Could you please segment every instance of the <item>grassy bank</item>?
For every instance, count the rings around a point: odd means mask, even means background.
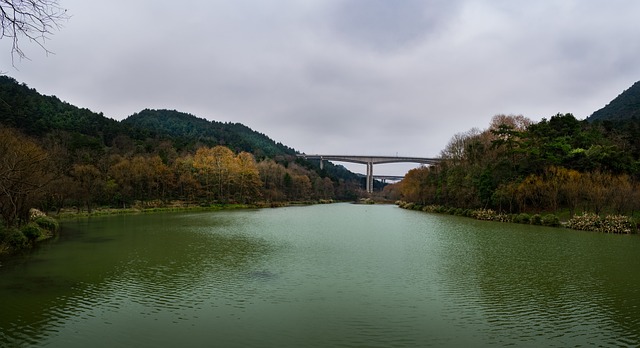
[[[161,212],[200,211],[215,211],[224,210],[247,209],[273,208],[297,205],[303,205],[324,204],[333,203],[333,200],[319,200],[317,201],[298,201],[276,202],[259,202],[250,204],[228,203],[201,204],[176,201],[167,203],[149,202],[142,204],[136,204],[127,208],[99,207],[91,210],[91,212],[74,208],[61,209],[60,212],[49,213],[57,219],[64,219],[94,216],[131,214],[139,214]]]
[[[400,207],[405,209],[467,217],[488,221],[505,222],[536,225],[554,227],[563,227],[578,230],[622,234],[638,234],[638,225],[636,220],[628,216],[620,215],[604,215],[602,216],[592,213],[585,212],[579,215],[570,216],[565,220],[561,220],[557,215],[552,213],[544,214],[529,214],[525,213],[513,214],[507,214],[494,211],[490,209],[465,209],[448,207],[437,205],[421,205],[408,202],[399,201],[395,203]]]
[[[161,212],[197,211],[209,211],[226,210],[241,209],[260,208],[260,206],[254,204],[250,205],[246,204],[215,204],[203,206],[203,205],[190,205],[170,206],[146,207],[114,208],[110,207],[101,207],[94,209],[90,213],[86,210],[68,209],[63,209],[57,213],[51,213],[54,217],[61,220],[94,216],[116,215],[131,214],[139,214]]]

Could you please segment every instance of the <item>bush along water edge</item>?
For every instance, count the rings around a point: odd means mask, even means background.
[[[8,254],[32,247],[39,242],[50,238],[58,234],[59,224],[57,220],[33,208],[30,212],[29,222],[19,227],[7,227],[0,224],[0,255],[4,254]]]
[[[417,210],[430,213],[446,214],[473,218],[479,220],[487,221],[506,222],[554,227],[563,227],[578,230],[620,234],[635,234],[638,230],[637,224],[631,217],[622,215],[607,215],[602,217],[596,214],[585,212],[579,215],[574,216],[564,223],[560,219],[556,214],[535,214],[531,215],[526,213],[512,214],[508,214],[497,212],[491,209],[473,209],[475,210],[456,208],[451,208],[438,205],[422,205],[414,203],[401,201],[395,203],[401,208],[411,210]]]

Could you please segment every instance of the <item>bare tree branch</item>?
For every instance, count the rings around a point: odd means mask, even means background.
[[[27,57],[20,45],[20,38],[25,38],[41,47],[47,54],[52,53],[45,46],[45,42],[54,31],[61,29],[61,23],[69,18],[66,9],[60,7],[58,0],[0,0],[0,39],[7,38],[12,39],[12,47],[11,51],[12,61],[12,65],[14,65],[16,56],[22,59]]]

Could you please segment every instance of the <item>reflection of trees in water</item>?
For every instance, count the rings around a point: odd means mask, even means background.
[[[492,344],[521,344],[526,342],[547,341],[569,344],[601,343],[618,345],[624,342],[640,342],[640,298],[637,294],[640,283],[640,274],[631,270],[628,265],[637,264],[639,257],[633,240],[622,240],[615,236],[578,234],[572,231],[550,230],[531,226],[489,223],[469,220],[457,239],[467,241],[448,251],[448,257],[455,260],[447,264],[447,276],[451,278],[447,289],[455,300],[450,310],[470,312],[469,320],[483,320],[488,328],[486,333]]]
[[[35,344],[44,340],[61,325],[70,319],[104,306],[117,310],[130,306],[137,306],[150,313],[165,310],[177,316],[183,308],[196,309],[221,297],[228,299],[243,294],[234,294],[240,280],[248,274],[253,264],[270,251],[266,243],[238,234],[230,234],[225,232],[234,228],[235,220],[227,214],[218,213],[220,219],[210,219],[211,214],[190,214],[187,220],[178,214],[170,215],[157,214],[134,216],[120,216],[94,219],[65,225],[63,232],[75,238],[64,238],[60,244],[45,247],[37,253],[11,263],[13,268],[5,262],[0,272],[0,302],[3,314],[0,318],[0,341],[18,345],[28,342]]]

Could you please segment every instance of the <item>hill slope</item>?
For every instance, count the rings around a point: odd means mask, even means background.
[[[590,122],[599,121],[616,121],[627,120],[635,117],[640,119],[640,81],[638,81],[601,109],[595,112],[586,119]]]
[[[103,155],[109,148],[116,147],[117,139],[128,138],[141,148],[147,148],[158,141],[169,140],[177,151],[194,152],[197,147],[204,145],[211,147],[218,145],[224,145],[236,152],[245,151],[251,153],[259,160],[266,158],[278,159],[283,163],[295,160],[296,151],[240,123],[226,123],[199,118],[193,115],[172,110],[144,110],[131,116],[120,122],[106,117],[102,114],[64,102],[55,96],[46,96],[8,76],[0,75],[0,126],[6,126],[17,129],[34,138],[44,139],[48,134],[57,133],[52,137],[57,139],[64,138],[61,142],[73,152],[85,152],[79,155],[86,156],[86,150],[90,149],[94,160]],[[325,174],[337,179],[359,180],[357,175],[343,167],[325,163]],[[298,160],[299,164],[315,172],[320,172],[319,165],[311,161]]]
[[[100,113],[96,113],[84,108],[80,108],[62,101],[55,96],[46,96],[8,76],[0,76],[0,124],[18,129],[31,136],[40,137],[53,131],[63,131],[88,137],[108,147],[112,144],[113,139],[119,135],[125,135],[135,140],[143,141],[147,138],[169,138],[180,148],[201,144],[209,146],[225,145],[237,152],[244,151],[253,153],[257,158],[272,157],[280,155],[295,155],[295,150],[273,140],[261,133],[255,131],[240,123],[226,123],[205,120],[192,115],[171,110],[144,110],[120,122],[106,117]]]
[[[225,145],[237,152],[242,151],[252,152],[257,158],[267,157],[272,158],[279,155],[295,155],[297,151],[280,143],[277,143],[265,135],[255,131],[240,123],[225,123],[199,118],[193,115],[172,110],[152,110],[146,109],[125,119],[122,123],[131,127],[141,129],[172,138],[177,147],[192,146],[198,143],[210,146],[219,145]]]
[[[39,137],[55,130],[59,130],[77,133],[102,139],[105,143],[110,144],[112,139],[119,133],[127,133],[130,131],[124,128],[118,121],[104,117],[101,113],[95,113],[85,108],[79,108],[63,101],[54,96],[45,96],[24,84],[18,83],[15,79],[5,76],[0,76],[0,124],[19,129],[29,135]]]

